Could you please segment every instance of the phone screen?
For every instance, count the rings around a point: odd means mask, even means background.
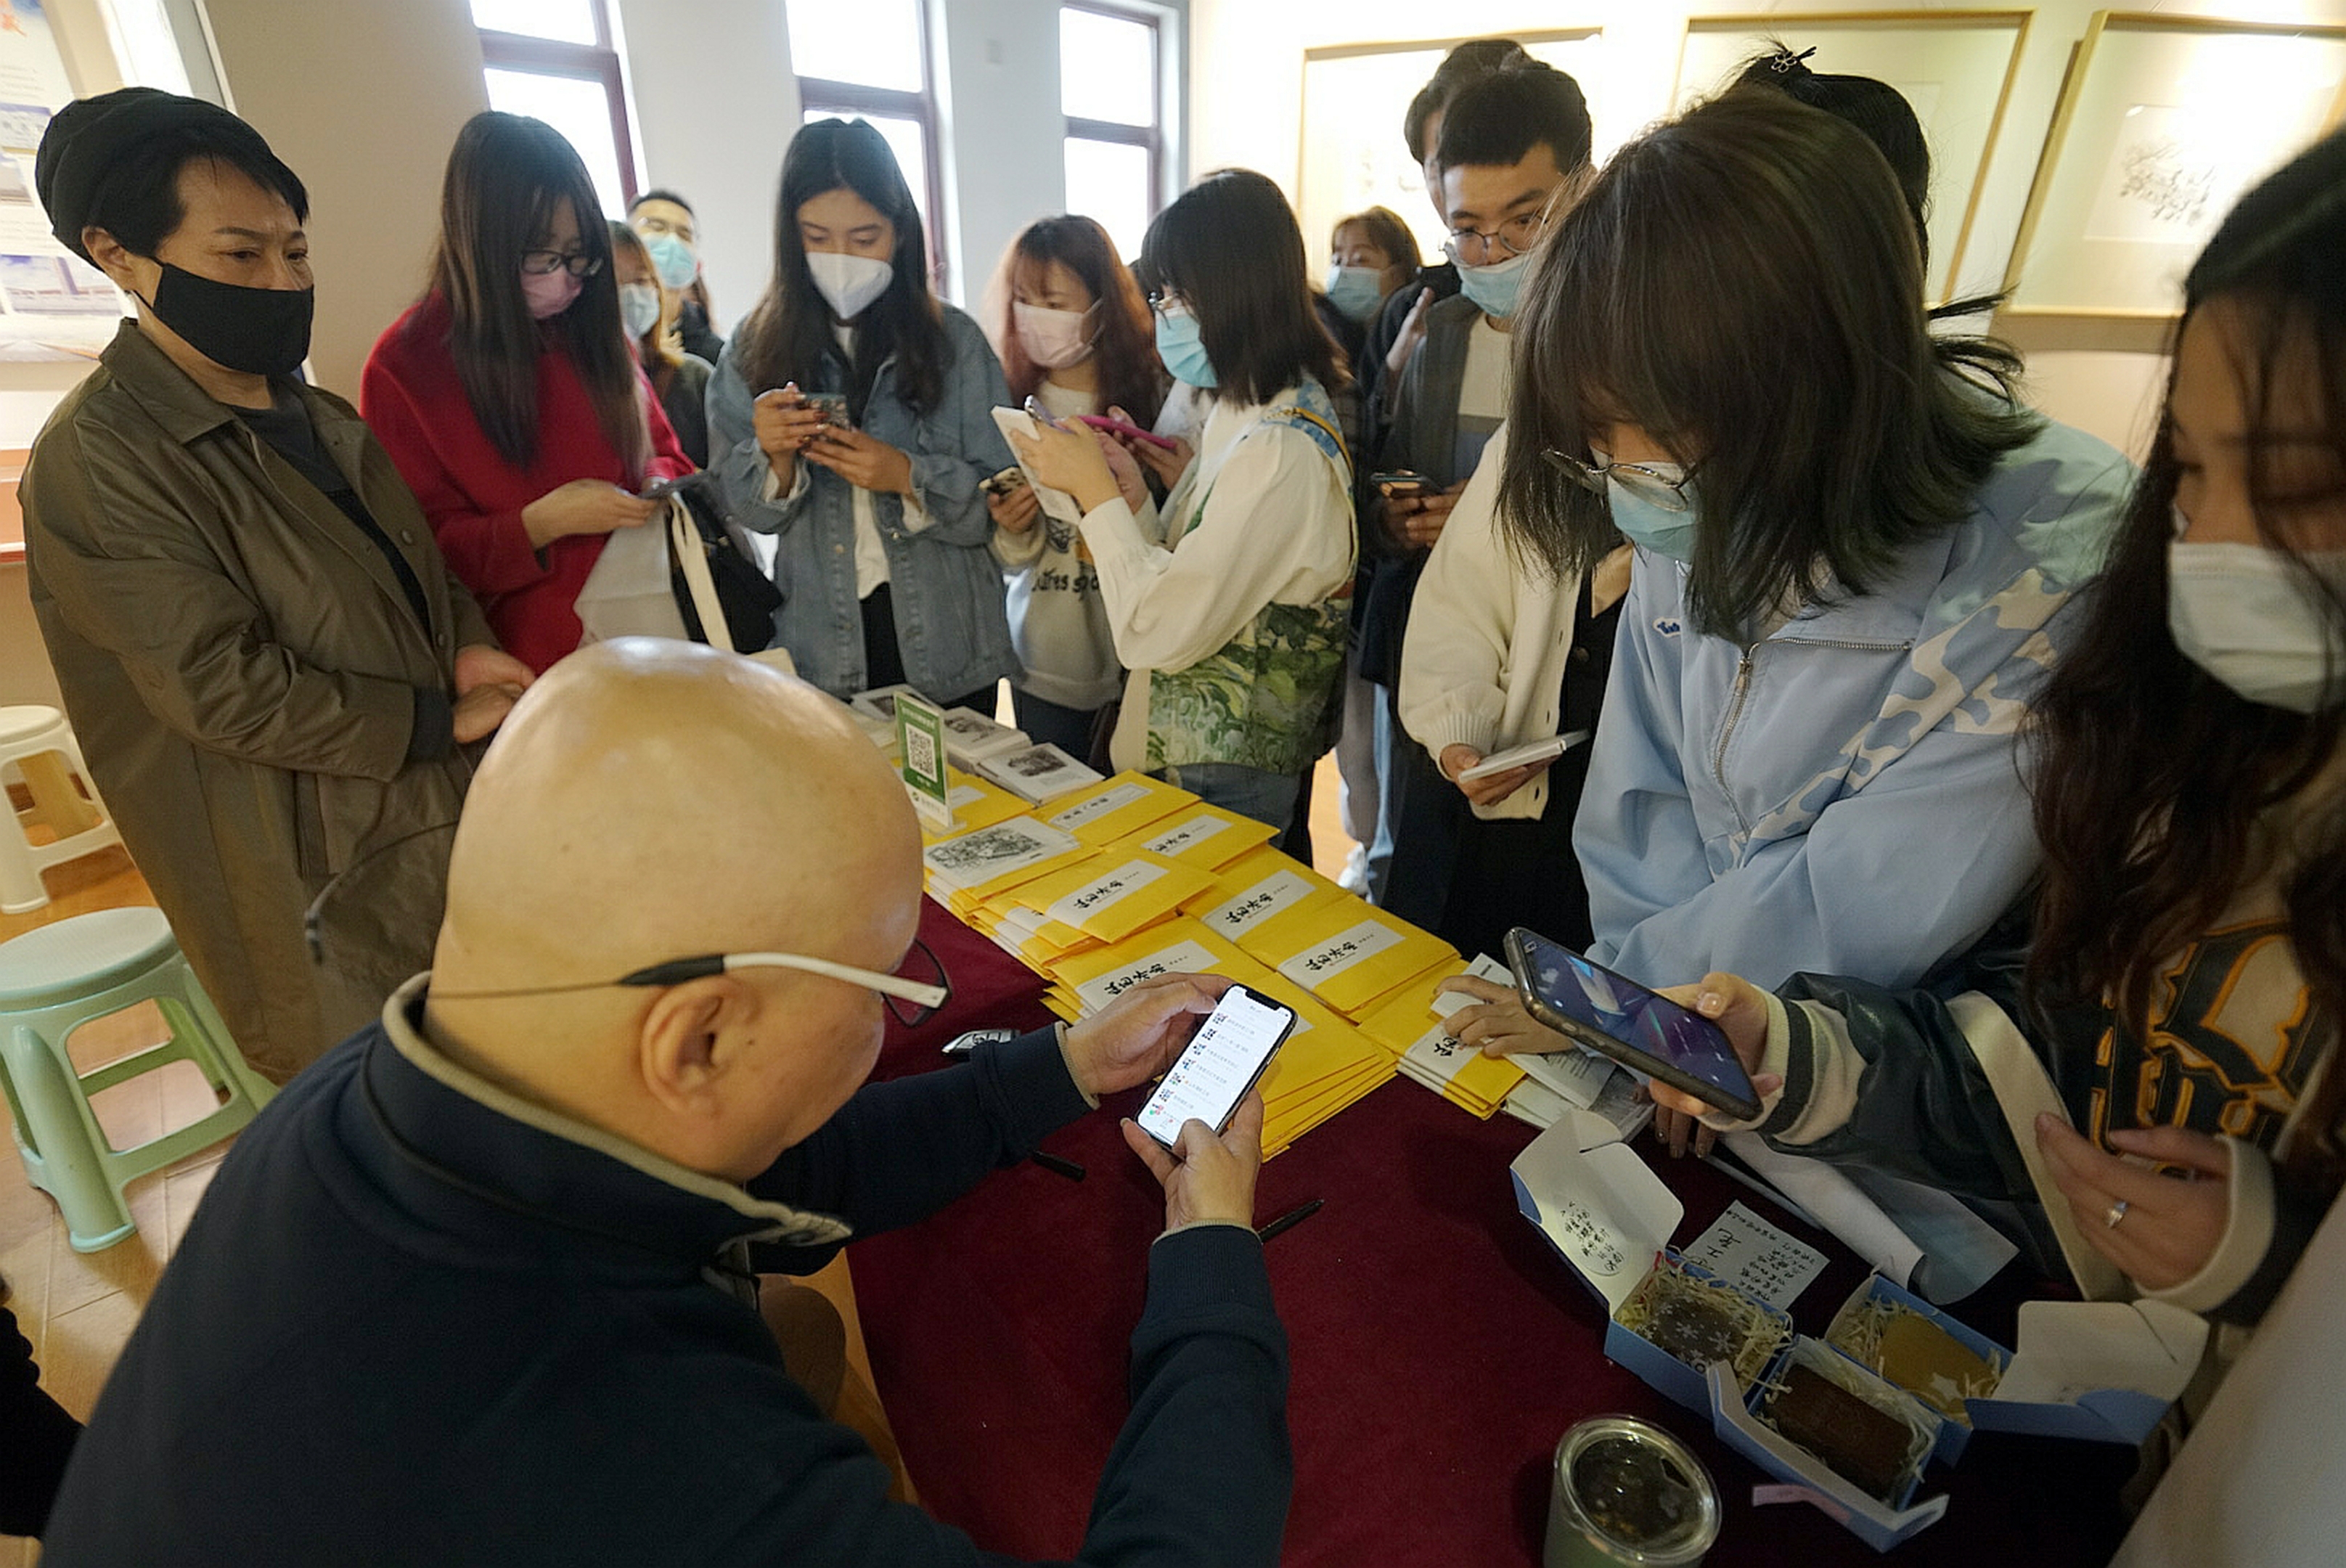
[[[1519,928],[1509,933],[1508,947],[1517,980],[1538,1013],[1591,1048],[1743,1118],[1756,1117],[1761,1110],[1751,1083],[1726,1034],[1708,1019],[1556,943]]]
[[[1176,1144],[1185,1123],[1195,1118],[1220,1133],[1296,1021],[1294,1011],[1235,984],[1225,994],[1148,1101],[1137,1119],[1143,1131],[1169,1149]]]

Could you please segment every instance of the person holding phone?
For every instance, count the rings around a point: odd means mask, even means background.
[[[1300,229],[1278,186],[1250,170],[1211,174],[1162,211],[1148,229],[1142,265],[1158,282],[1156,334],[1160,354],[1176,378],[1207,390],[1211,407],[1195,452],[1159,510],[1120,446],[1083,428],[1043,427],[1018,452],[1038,482],[1068,491],[1084,509],[1081,535],[1096,559],[1117,653],[1130,673],[1110,753],[1116,767],[1148,770],[1230,810],[1286,829],[1297,812],[1302,774],[1329,747],[1347,634],[1346,592],[1353,574],[1350,460],[1325,387],[1350,380],[1312,312]]]
[[[678,297],[663,280],[641,237],[627,224],[611,219],[609,229],[623,324],[638,362],[644,371],[681,450],[697,466],[705,467],[709,455],[706,418],[706,390],[714,364],[679,348],[676,325]]]
[[[1105,229],[1089,218],[1063,214],[1029,224],[1006,252],[993,290],[1000,301],[995,337],[1013,404],[1023,407],[1031,396],[1052,418],[1102,416],[1145,431],[1157,418],[1164,397],[1165,373],[1156,356],[1148,308]],[[1013,642],[1024,670],[1012,687],[1018,726],[1036,741],[1055,744],[1078,759],[1089,758],[1097,715],[1122,689],[1123,678],[1095,568],[1081,551],[1075,529],[1044,516],[1032,488],[1020,482],[989,493],[993,550],[1008,581],[1007,608]]]
[[[649,481],[694,472],[626,342],[608,232],[589,177],[571,144],[543,120],[485,110],[464,124],[451,152],[443,188],[440,232],[424,296],[381,334],[362,372],[361,412],[415,494],[454,573],[476,595],[505,647],[540,672],[579,646],[584,631],[575,604],[613,531],[643,525],[656,510],[638,494]]]
[[[784,158],[779,194],[775,275],[765,295],[739,327],[709,386],[709,412],[716,469],[737,522],[778,538],[772,575],[785,599],[776,614],[776,645],[790,651],[802,677],[839,697],[907,681],[941,704],[993,712],[996,682],[1017,672],[1000,571],[989,552],[994,525],[982,484],[1013,462],[990,414],[1007,399],[1000,365],[974,321],[932,293],[923,222],[892,150],[870,123],[829,118],[798,130]],[[810,393],[842,400],[829,411],[810,401]]]
[[[2032,1239],[2096,1296],[2131,1287],[2230,1324],[2256,1320],[2346,1179],[2346,305],[2335,263],[2346,243],[2346,135],[2331,134],[2241,199],[2188,273],[2171,382],[2152,453],[2098,594],[2031,718],[2035,826],[2048,852],[2026,966],[1967,973],[1974,992],[1909,992],[1820,973],[1797,976],[1776,995],[1727,972],[1680,992],[1724,1027],[1767,1095],[1756,1129],[1774,1146],[1827,1160],[1860,1162],[1986,1199],[2023,1201]],[[1665,1116],[1701,1109],[1657,1087]]]

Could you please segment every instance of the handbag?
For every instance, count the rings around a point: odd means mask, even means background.
[[[721,512],[699,484],[678,488],[669,494],[668,517],[672,591],[688,637],[732,652],[750,655],[770,647],[775,635],[774,616],[784,601],[780,590],[737,545]]]

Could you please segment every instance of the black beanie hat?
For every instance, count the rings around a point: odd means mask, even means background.
[[[193,151],[205,147],[248,170],[282,176],[268,180],[291,197],[297,210],[307,205],[299,179],[279,160],[260,133],[230,111],[206,101],[137,86],[68,104],[54,115],[38,148],[34,174],[36,190],[51,220],[53,235],[69,249],[88,260],[80,238],[109,175],[118,168],[124,155],[153,137],[182,136]]]

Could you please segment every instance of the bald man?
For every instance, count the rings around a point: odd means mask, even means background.
[[[918,993],[897,977],[918,923],[920,839],[900,784],[834,702],[771,669],[688,644],[620,641],[589,647],[549,671],[514,709],[471,791],[455,840],[434,970],[395,993],[381,1017],[282,1092],[230,1153],[101,1398],[52,1516],[44,1564],[483,1563],[961,1564],[1001,1561],[913,1508],[887,1502],[889,1471],[793,1382],[756,1309],[749,1243],[786,1249],[797,1272],[817,1268],[852,1236],[918,1221],[1115,1091],[1145,1083],[1171,1061],[1223,983],[1166,976],[1085,1023],[1015,1039],[953,1069],[866,1087],[882,1033],[882,995]],[[1133,1339],[1133,1412],[1103,1475],[1082,1563],[1273,1563],[1291,1481],[1284,1423],[1285,1351],[1251,1222],[1261,1107],[1251,1100],[1223,1138],[1193,1122],[1174,1157],[1125,1129],[1166,1187],[1168,1227],[1149,1249],[1149,1301]]]

